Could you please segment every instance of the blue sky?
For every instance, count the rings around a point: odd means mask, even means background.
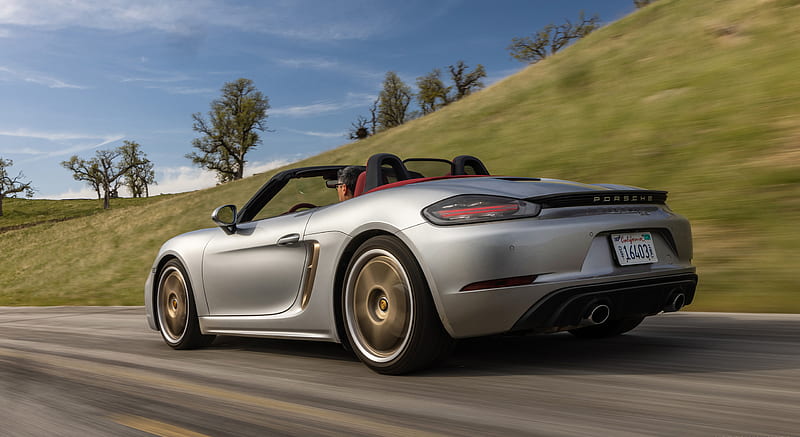
[[[94,193],[58,164],[75,154],[88,159],[97,149],[115,148],[125,140],[137,141],[154,163],[159,184],[151,189],[151,194],[185,191],[214,185],[214,176],[193,166],[183,155],[192,151],[192,112],[206,112],[224,83],[245,76],[271,100],[267,125],[275,132],[263,133],[263,144],[248,154],[248,175],[346,144],[346,132],[358,115],[366,115],[387,71],[395,71],[412,87],[418,76],[463,60],[472,67],[480,63],[486,68],[489,84],[518,71],[525,66],[510,57],[506,48],[513,37],[529,35],[549,23],[578,18],[579,11],[598,13],[605,24],[616,20],[635,10],[632,0],[425,0],[391,1],[369,0],[222,1],[208,0],[0,0],[0,157],[14,160],[13,175],[22,170],[35,186],[37,198],[95,197]]]

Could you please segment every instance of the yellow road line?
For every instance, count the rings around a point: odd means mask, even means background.
[[[121,425],[161,437],[209,437],[209,436],[172,425],[138,416],[128,415],[116,415],[110,417],[113,421]]]
[[[100,375],[127,381],[137,385],[146,384],[151,387],[163,390],[167,389],[195,396],[201,396],[214,401],[222,400],[252,408],[267,409],[283,413],[287,413],[356,430],[378,435],[417,436],[442,436],[443,434],[427,432],[417,429],[394,425],[383,421],[348,413],[257,396],[191,382],[174,376],[163,376],[154,372],[111,364],[102,363],[32,351],[22,351],[15,349],[5,349],[0,347],[0,356],[22,358],[39,362],[46,366],[51,366],[74,372],[88,373],[93,380],[97,380]]]

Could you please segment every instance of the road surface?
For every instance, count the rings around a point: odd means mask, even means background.
[[[683,312],[652,317],[626,336],[603,340],[579,340],[565,333],[537,336],[484,338],[461,342],[450,360],[438,368],[406,377],[375,375],[337,344],[223,337],[204,350],[174,351],[163,343],[158,333],[147,330],[142,307],[53,307],[45,308],[0,308],[0,436],[63,436],[374,435],[505,435],[584,436],[671,435],[758,436],[800,435],[800,315],[744,315]]]

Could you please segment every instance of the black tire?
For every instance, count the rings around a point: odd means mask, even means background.
[[[174,349],[191,349],[206,346],[214,340],[215,335],[203,335],[200,330],[196,307],[191,284],[184,268],[178,260],[172,259],[164,265],[159,273],[155,303],[159,329],[165,342]]]
[[[644,319],[644,317],[636,317],[630,318],[610,320],[605,323],[598,325],[584,327],[571,330],[568,332],[579,338],[591,339],[606,338],[623,334],[637,327]]]
[[[445,359],[453,349],[454,341],[444,329],[438,316],[428,286],[421,269],[408,248],[393,236],[377,236],[368,240],[359,247],[352,258],[348,267],[342,295],[342,312],[347,338],[353,350],[360,360],[376,372],[384,374],[401,374],[423,369]]]

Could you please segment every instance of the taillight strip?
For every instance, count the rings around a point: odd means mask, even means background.
[[[515,211],[520,208],[516,205],[499,205],[495,206],[492,206],[469,208],[455,210],[439,211],[439,215],[442,217],[449,217],[461,215],[469,215],[485,213],[490,212],[498,212]]]

